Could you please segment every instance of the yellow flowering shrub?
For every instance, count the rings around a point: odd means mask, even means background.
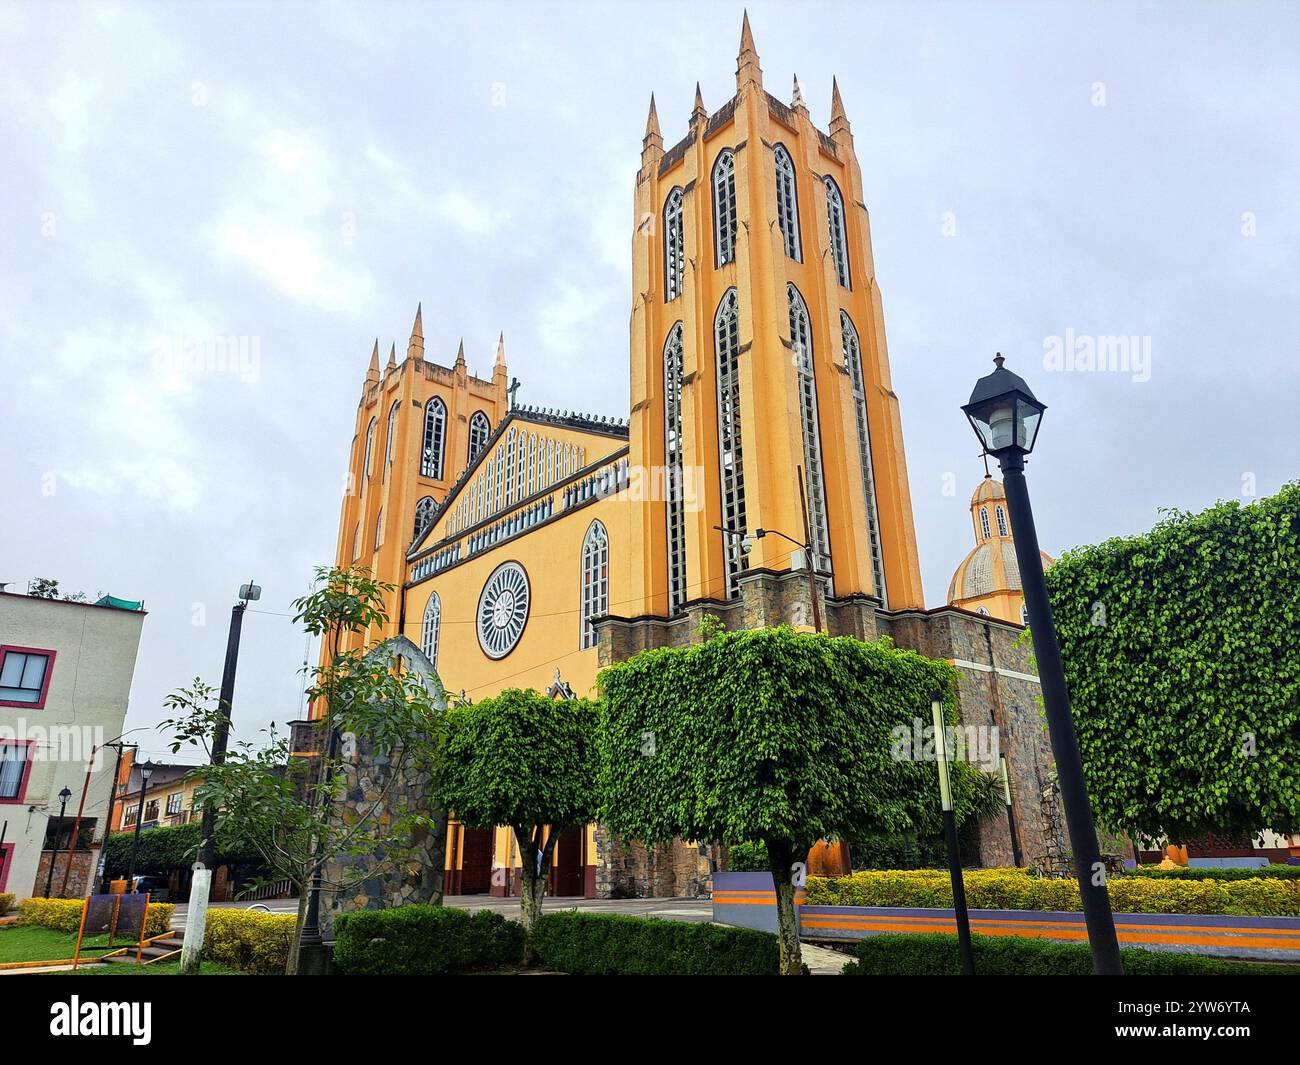
[[[296,914],[278,914],[244,910],[214,909],[207,913],[203,950],[204,957],[239,970],[264,975],[283,975],[296,922]]]

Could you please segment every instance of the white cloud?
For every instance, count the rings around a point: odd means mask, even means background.
[[[329,260],[319,234],[283,224],[274,216],[228,218],[217,225],[216,248],[225,257],[243,260],[290,298],[316,305],[333,313],[362,318],[369,310],[373,294],[373,281],[365,268]]]

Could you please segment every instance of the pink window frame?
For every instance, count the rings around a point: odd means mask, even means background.
[[[36,740],[0,740],[0,747],[13,746],[23,746],[28,748],[22,777],[20,781],[17,797],[7,798],[0,797],[0,805],[13,804],[20,804],[24,802],[33,765],[32,750],[36,745]]]
[[[0,844],[0,892],[3,892],[6,886],[15,848],[15,844],[11,842]]]
[[[39,699],[34,703],[10,700],[0,700],[0,706],[33,709],[43,709],[45,705],[52,675],[57,652],[52,649],[19,646],[13,645],[0,645],[0,668],[2,668],[4,658],[8,652],[45,655],[48,660]]]

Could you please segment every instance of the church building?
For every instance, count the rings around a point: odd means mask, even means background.
[[[1034,703],[1036,687],[1013,615],[924,606],[898,398],[893,390],[862,175],[838,84],[826,128],[815,125],[796,78],[789,103],[769,94],[746,17],[737,60],[735,95],[710,111],[697,87],[684,129],[667,149],[652,96],[633,194],[629,410],[613,416],[516,404],[501,340],[490,378],[469,374],[462,348],[449,368],[427,358],[419,309],[403,360],[393,346],[383,369],[376,342],[362,389],[338,538],[338,564],[364,566],[395,587],[388,630],[366,633],[366,643],[401,633],[422,648],[452,698],[483,699],[511,687],[531,687],[559,697],[593,695],[598,670],[647,647],[689,645],[707,613],[731,629],[785,624],[868,640],[890,635],[899,644],[962,666],[962,717],[1002,728],[1027,856],[1039,845],[1034,803],[1048,764]],[[592,826],[561,837],[550,889],[558,895],[685,895],[705,888],[713,856],[706,846],[681,842],[650,850]],[[446,857],[449,893],[516,891],[519,856],[509,829],[476,830],[452,824]],[[985,861],[1010,861],[1008,827],[997,823],[980,836]]]

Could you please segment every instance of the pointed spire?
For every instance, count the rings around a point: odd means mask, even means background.
[[[643,145],[642,159],[643,167],[649,164],[653,158],[656,162],[663,154],[663,143],[658,120],[655,98],[652,92]]]
[[[417,309],[408,346],[407,359],[418,358],[422,359],[424,355],[424,339],[422,329],[422,303],[417,305]]]
[[[395,340],[390,349],[390,353],[386,368],[389,369],[396,367],[395,348]]]
[[[708,113],[703,101],[699,82],[697,81],[695,89],[695,95],[693,107],[688,124],[692,127],[708,119]]]
[[[499,394],[502,402],[506,402],[507,394],[508,376],[504,344],[503,331],[499,336],[494,362],[492,379],[494,386],[501,390]]]
[[[746,85],[752,84],[762,89],[762,73],[746,9],[743,18],[740,48],[737,63],[737,92],[742,91]]]
[[[850,125],[845,113],[839,89],[837,79],[833,78],[831,119],[828,129],[833,140],[842,135],[851,141]]]
[[[464,352],[463,337],[459,345],[454,367],[458,373],[464,373],[466,369],[466,362]]]
[[[376,337],[366,377],[368,381],[374,379],[378,379],[379,373],[379,352],[378,341]]]
[[[800,84],[796,73],[793,79],[793,92],[791,105],[793,109],[797,109],[807,110],[807,106],[803,96]]]

